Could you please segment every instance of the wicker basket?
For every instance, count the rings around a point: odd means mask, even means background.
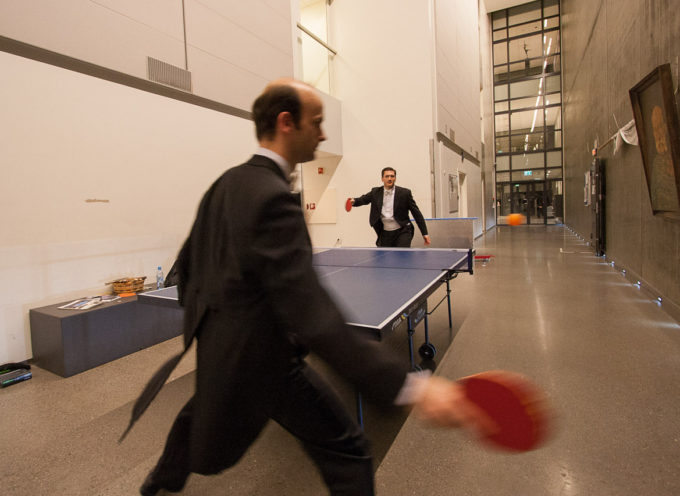
[[[114,293],[118,294],[132,292],[137,292],[142,291],[144,287],[144,283],[146,276],[141,277],[123,278],[107,283],[108,284],[112,284]]]

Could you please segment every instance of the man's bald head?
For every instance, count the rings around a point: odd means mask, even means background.
[[[276,130],[277,117],[282,112],[289,112],[295,125],[299,126],[304,104],[308,93],[312,91],[308,85],[290,78],[282,78],[271,82],[266,86],[263,92],[253,103],[252,113],[256,128],[256,136],[258,140],[273,138]]]
[[[305,83],[286,78],[270,82],[253,104],[253,117],[255,122],[257,138],[260,146],[268,149],[278,154],[291,164],[299,163],[313,160],[318,144],[326,139],[321,127],[323,119],[323,105],[322,101],[313,88]]]

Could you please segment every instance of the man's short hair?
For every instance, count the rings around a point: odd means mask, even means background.
[[[289,112],[293,119],[295,126],[299,127],[302,110],[302,105],[298,91],[293,86],[280,84],[268,88],[254,101],[252,109],[253,119],[255,123],[257,139],[267,138],[271,138],[275,135],[277,118],[281,112]]]
[[[396,171],[394,168],[390,167],[386,167],[382,169],[381,173],[381,177],[384,177],[385,172],[388,171],[393,171],[396,177]]]

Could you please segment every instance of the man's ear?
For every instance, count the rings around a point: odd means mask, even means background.
[[[278,114],[277,119],[277,125],[278,129],[284,132],[290,132],[291,129],[295,127],[294,124],[292,114],[289,112],[285,111]]]

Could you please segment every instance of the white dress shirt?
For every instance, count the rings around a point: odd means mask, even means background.
[[[384,191],[383,196],[383,203],[381,213],[381,218],[383,225],[385,231],[392,231],[402,228],[394,218],[394,205],[395,189],[393,186],[391,189],[383,188]]]

